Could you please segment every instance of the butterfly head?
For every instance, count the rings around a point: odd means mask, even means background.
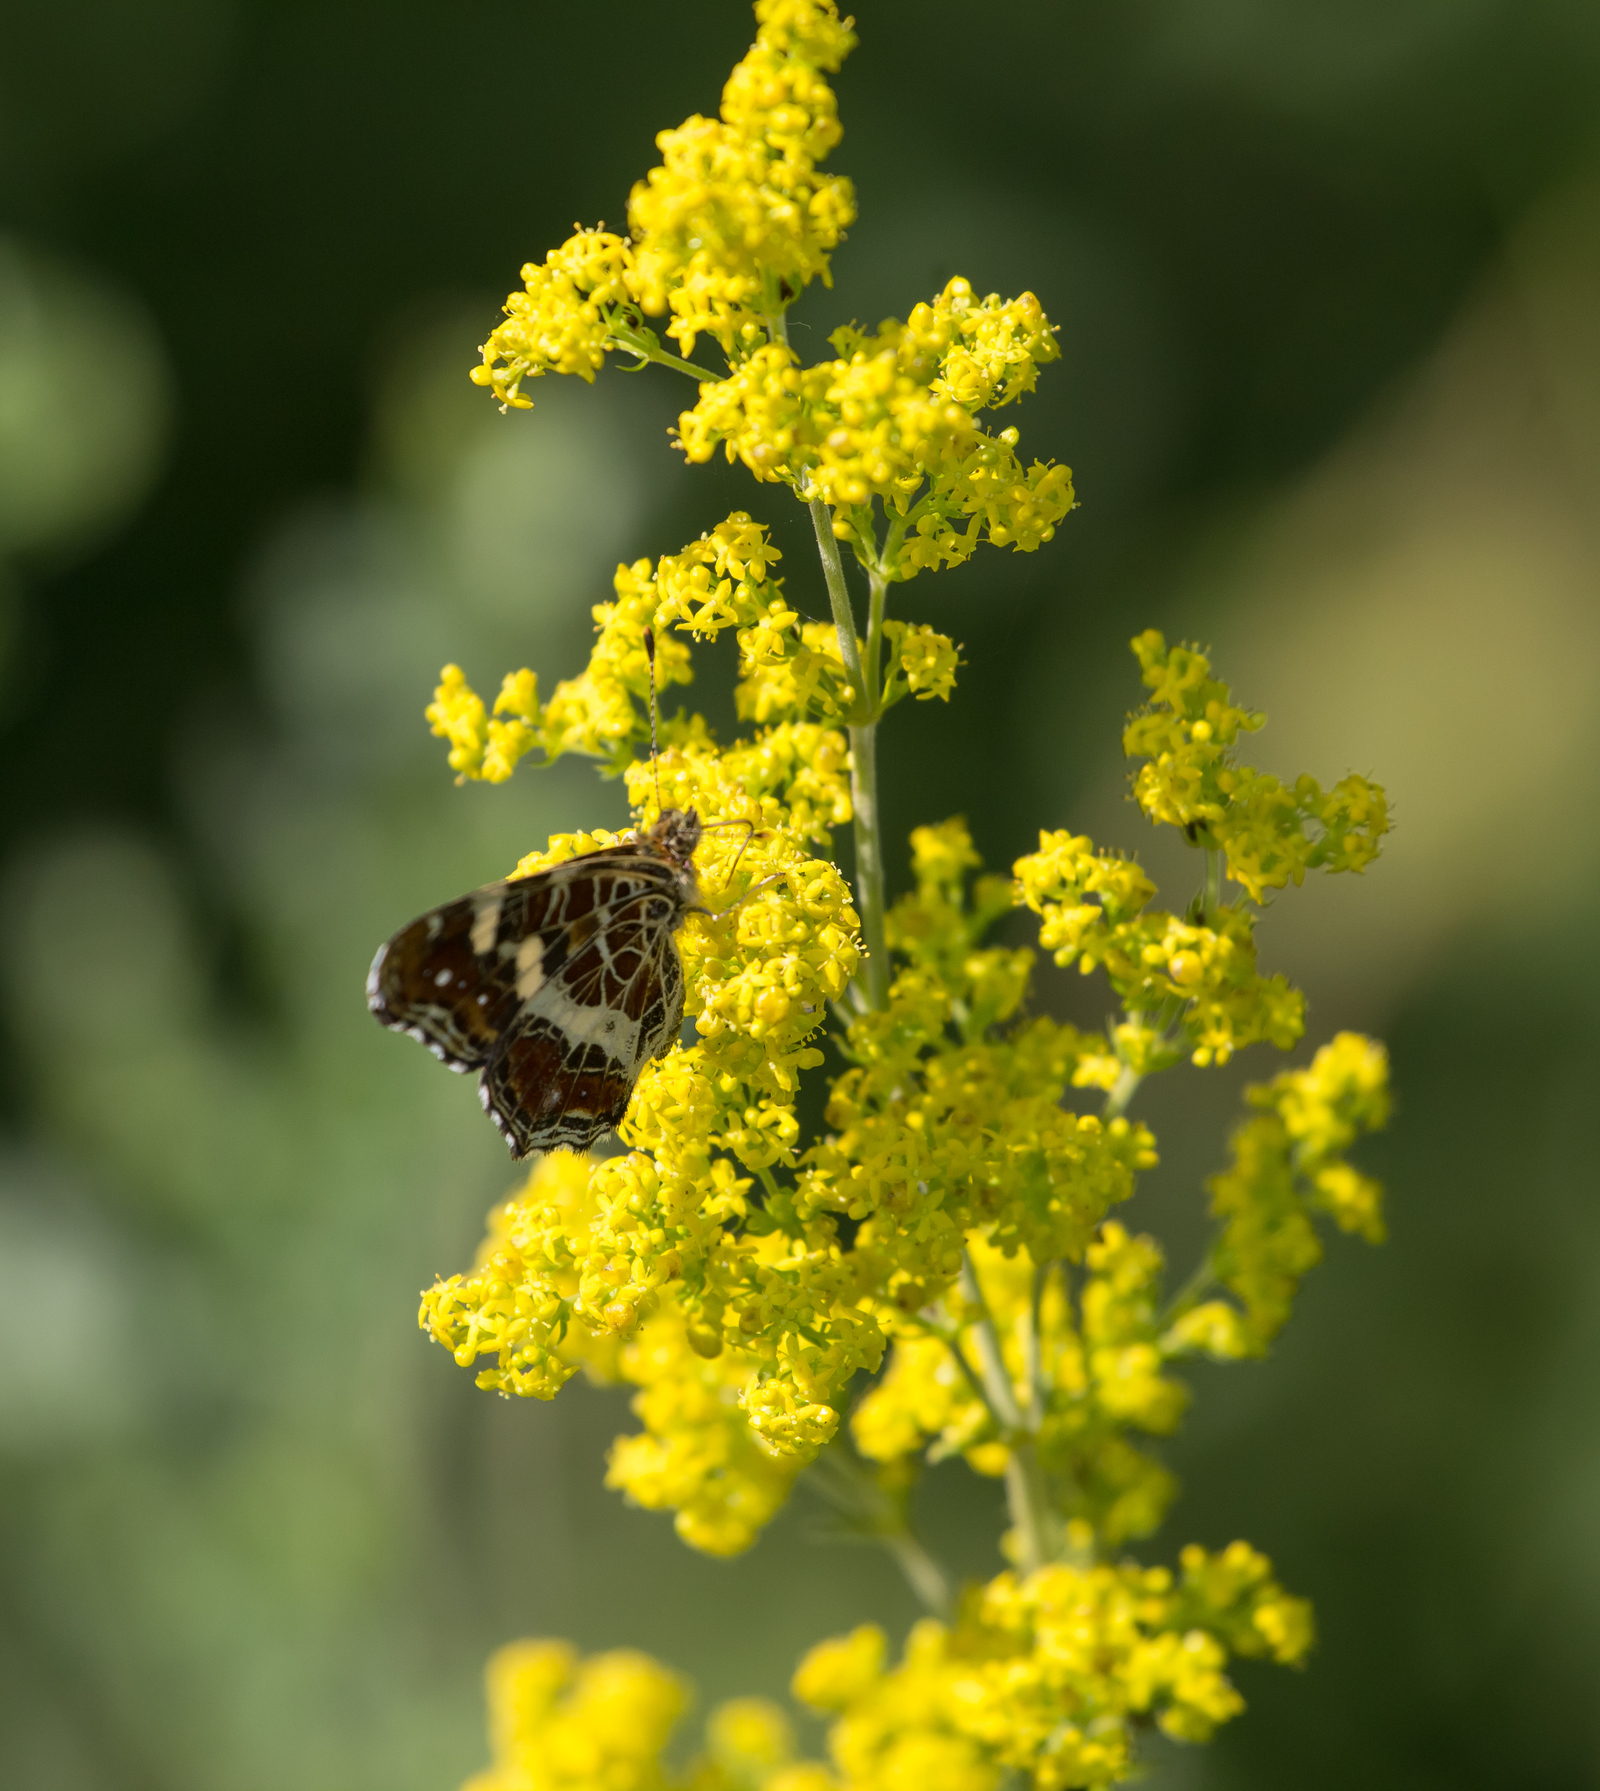
[[[666,809],[662,812],[645,836],[680,873],[691,874],[692,857],[702,837],[703,825],[695,810]]]

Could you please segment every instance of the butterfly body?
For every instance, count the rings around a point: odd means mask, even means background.
[[[368,978],[368,1005],[381,1024],[416,1038],[457,1073],[480,1072],[480,1098],[517,1158],[539,1149],[586,1149],[620,1123],[644,1063],[668,1053],[682,1026],[684,979],[674,935],[699,898],[692,860],[702,829],[695,811],[669,810],[645,833],[525,877],[491,884],[427,913],[398,931],[378,952]]]

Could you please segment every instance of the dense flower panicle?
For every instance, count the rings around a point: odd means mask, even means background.
[[[492,1765],[465,1785],[462,1791],[666,1791],[670,1782],[659,1758],[687,1701],[683,1682],[647,1656],[633,1651],[617,1651],[580,1660],[569,1644],[556,1641],[522,1641],[502,1649],[492,1657],[486,1674]]]
[[[982,542],[1033,552],[1076,506],[1070,468],[1020,458],[1018,430],[979,421],[1034,390],[1057,336],[1035,295],[981,297],[959,276],[902,320],[835,331],[830,356],[808,367],[789,345],[785,313],[855,220],[851,184],[820,169],[841,135],[830,77],[856,42],[834,0],[756,0],[757,40],[724,85],[719,111],[658,135],[661,163],[631,190],[627,236],[584,227],[524,273],[472,376],[512,408],[550,371],[590,380],[616,349],[700,380],[676,436],[691,463],[722,454],[816,507],[835,621],[812,620],[788,594],[768,531],[740,510],[679,552],[618,567],[586,668],[542,697],[532,670],[510,672],[491,705],[447,665],[426,716],[459,780],[505,781],[520,761],[580,753],[623,779],[640,826],[670,807],[699,813],[698,902],[677,932],[692,1037],[640,1072],[613,1156],[547,1155],[494,1213],[473,1267],[424,1293],[420,1322],[486,1389],[549,1400],[573,1374],[632,1386],[639,1430],[614,1442],[606,1481],[713,1556],[747,1549],[851,1409],[851,1436],[821,1466],[864,1484],[862,1530],[918,1550],[900,1529],[919,1464],[955,1455],[1006,1482],[1015,1527],[1001,1547],[1018,1569],[963,1593],[950,1620],[916,1625],[897,1665],[871,1625],[812,1649],[793,1681],[799,1700],[833,1715],[829,1766],[795,1758],[792,1728],[774,1705],[743,1699],[711,1713],[703,1752],[682,1772],[662,1762],[684,1688],[646,1657],[521,1642],[490,1664],[493,1765],[468,1791],[989,1791],[1107,1786],[1134,1775],[1140,1728],[1200,1742],[1244,1707],[1225,1670],[1232,1655],[1299,1663],[1311,1645],[1311,1616],[1248,1545],[1182,1551],[1177,1572],[1115,1558],[1161,1523],[1177,1487],[1151,1443],[1177,1428],[1190,1397],[1173,1364],[1264,1353],[1321,1250],[1316,1215],[1378,1242],[1381,1192],[1345,1155],[1389,1110],[1382,1047],[1342,1033],[1308,1064],[1251,1089],[1228,1167],[1208,1183],[1215,1234],[1198,1270],[1169,1299],[1161,1249],[1111,1216],[1156,1159],[1153,1135],[1125,1112],[1144,1076],[1302,1037],[1304,998],[1257,967],[1253,907],[1313,869],[1363,870],[1389,825],[1383,790],[1362,776],[1284,783],[1237,758],[1265,717],[1238,705],[1201,652],[1148,631],[1133,642],[1150,700],[1123,734],[1142,811],[1206,850],[1205,890],[1169,913],[1140,865],[1066,829],[1047,831],[1007,878],[986,876],[960,819],[911,834],[914,887],[885,914],[868,875],[862,907],[889,960],[863,977],[862,920],[832,854],[832,830],[859,817],[870,840],[871,728],[896,701],[949,699],[962,659],[953,639],[884,612],[889,585],[967,560]],[[990,936],[1013,907],[1031,909],[1054,962],[1104,972],[1122,1012],[1093,1034],[1028,1009],[1035,951]],[[700,714],[664,712],[650,757],[651,694],[692,682],[691,645],[734,632],[737,716],[745,737],[719,742]],[[821,1135],[804,1134],[798,1097],[829,1027],[845,1068],[831,1080]],[[870,628],[854,641],[828,522],[871,579]],[[627,838],[601,830],[555,836],[516,865],[521,877]],[[650,317],[687,357],[709,335],[728,360],[720,378],[663,351]],[[932,1607],[947,1612],[935,1565],[907,1568]],[[1223,869],[1245,897],[1220,901]]]
[[[641,1652],[617,1651],[580,1660],[567,1643],[526,1639],[501,1649],[492,1657],[486,1674],[492,1766],[467,1782],[462,1791],[838,1791],[836,1781],[819,1762],[796,1761],[793,1728],[783,1711],[764,1698],[738,1698],[714,1707],[706,1719],[703,1749],[686,1770],[673,1767],[661,1757],[687,1701],[687,1688],[678,1677]]]
[[[1176,1051],[1157,1035],[1171,1022],[1197,1064],[1225,1063],[1237,1049],[1262,1039],[1288,1049],[1303,1033],[1304,998],[1280,976],[1263,977],[1255,971],[1254,918],[1244,907],[1215,909],[1205,925],[1146,908],[1156,891],[1135,861],[1095,851],[1089,838],[1061,830],[1041,833],[1039,851],[1016,862],[1017,900],[1041,916],[1040,941],[1062,966],[1076,962],[1084,975],[1101,967],[1135,1023],[1117,1038],[1126,1060],[1141,1074],[1175,1060]],[[1143,1018],[1161,1019],[1161,1026],[1140,1025]]]
[[[471,376],[511,408],[530,407],[523,383],[553,371],[592,380],[608,352],[655,346],[642,317],[671,314],[666,331],[688,357],[701,333],[711,334],[732,361],[766,338],[773,321],[816,276],[829,281],[829,257],[856,215],[851,183],[817,168],[840,138],[835,97],[824,76],[836,71],[856,41],[849,22],[840,20],[834,0],[757,0],[757,41],[728,78],[718,119],[695,116],[655,139],[664,161],[634,187],[628,205],[630,237],[578,227],[566,244],[522,268],[523,290],[511,294]],[[993,324],[984,339],[990,360],[1017,354]]]
[[[1075,1302],[1061,1274],[1047,1271],[1040,1282],[1027,1254],[1005,1257],[996,1247],[975,1242],[971,1247],[978,1282],[1019,1410],[1037,1399],[1035,1438],[1042,1467],[1055,1479],[1056,1503],[1066,1519],[1087,1524],[1109,1546],[1153,1531],[1176,1489],[1171,1474],[1127,1439],[1129,1428],[1162,1435],[1175,1427],[1187,1402],[1187,1389],[1162,1374],[1166,1358],[1156,1306],[1162,1262],[1154,1243],[1108,1220],[1086,1254],[1087,1275]],[[942,1326],[916,1317],[900,1324],[888,1370],[855,1406],[851,1432],[863,1456],[885,1462],[923,1451],[931,1462],[960,1452],[979,1473],[1003,1473],[1011,1450],[977,1391],[979,1367],[969,1333],[956,1330],[968,1315],[953,1298]]]
[[[763,527],[737,512],[677,554],[617,567],[614,601],[594,606],[597,639],[584,672],[559,684],[541,706],[536,675],[525,668],[506,675],[491,712],[457,665],[446,666],[426,717],[434,734],[449,741],[449,762],[459,780],[505,781],[521,759],[537,747],[546,764],[571,751],[600,760],[608,774],[628,773],[634,805],[645,806],[644,771],[636,754],[647,739],[651,669],[645,635],[653,634],[656,683],[661,690],[693,681],[689,637],[711,640],[731,626],[740,648],[740,679],[735,695],[739,716],[764,725],[752,743],[721,751],[724,768],[710,811],[725,819],[761,820],[762,809],[738,802],[738,783],[759,799],[770,797],[765,825],[786,805],[792,826],[824,828],[850,819],[847,750],[842,735],[817,726],[844,717],[859,695],[847,678],[834,626],[802,621],[787,604],[773,568],[780,557]],[[909,694],[921,700],[948,699],[960,660],[955,644],[928,626],[892,621],[885,625],[886,654],[880,696],[885,708]],[[720,754],[697,717],[679,717],[662,726],[666,743],[706,769]]]
[[[571,1239],[583,1237],[593,1213],[588,1162],[569,1153],[554,1153],[540,1160],[521,1191],[490,1212],[488,1232],[471,1271],[442,1279],[424,1293],[418,1322],[465,1367],[488,1355],[495,1358],[495,1367],[477,1375],[479,1386],[549,1400],[578,1368],[578,1361],[562,1345],[567,1341],[579,1275]]]
[[[552,372],[576,375],[591,383],[615,343],[615,322],[633,303],[633,251],[627,240],[612,233],[575,227],[575,234],[540,263],[529,262],[522,268],[523,290],[509,295],[504,307],[507,321],[496,327],[482,349],[482,364],[471,371],[473,382],[490,387],[505,407],[530,409],[533,401],[521,389],[523,381]]]
[[[1031,292],[1015,300],[975,299],[967,281],[956,277],[931,304],[918,305],[906,323],[888,318],[872,336],[850,326],[831,338],[838,358],[805,368],[785,341],[755,347],[723,380],[701,384],[699,402],[679,418],[679,442],[691,462],[707,461],[719,446],[761,479],[789,483],[804,499],[819,498],[835,510],[834,530],[895,579],[968,558],[980,539],[1030,552],[1048,539],[1075,502],[1069,469],[1037,463],[1027,472],[1017,458],[1014,428],[991,437],[975,421],[978,410],[1007,403],[1034,387],[1038,367],[1058,356],[1052,329]],[[883,503],[892,525],[881,557],[870,551],[873,500]]]
[[[1262,1036],[1285,1046],[1300,1034],[1299,994],[1256,973],[1249,912],[1222,908],[1197,921],[1150,910],[1154,888],[1137,865],[1059,832],[1016,866],[1016,883],[982,876],[963,822],[913,832],[914,890],[890,911],[887,939],[899,965],[883,1012],[840,1009],[847,1068],[832,1086],[825,1137],[805,1147],[794,1109],[802,1074],[822,1061],[814,1036],[847,992],[860,955],[850,891],[821,851],[851,809],[844,734],[814,721],[783,719],[724,749],[694,717],[671,724],[660,761],[625,764],[630,796],[646,815],[655,799],[735,825],[707,832],[698,861],[710,914],[690,916],[679,937],[697,1043],[645,1068],[622,1130],[629,1153],[593,1165],[552,1158],[495,1217],[477,1268],[429,1290],[423,1321],[488,1387],[549,1398],[580,1365],[640,1384],[641,1435],[618,1440],[610,1481],[640,1503],[673,1509],[683,1537],[711,1553],[744,1548],[784,1499],[797,1469],[834,1435],[851,1377],[895,1348],[887,1375],[860,1401],[852,1426],[862,1454],[885,1463],[961,1452],[979,1471],[1001,1473],[1016,1445],[976,1390],[971,1324],[987,1310],[1060,1514],[1109,1546],[1153,1530],[1175,1491],[1171,1476],[1130,1434],[1170,1431],[1187,1398],[1165,1365],[1196,1349],[1227,1357],[1264,1348],[1317,1247],[1310,1210],[1376,1236],[1376,1190],[1339,1155],[1355,1130],[1382,1117],[1370,1062],[1346,1042],[1274,1085],[1212,1193],[1221,1231],[1214,1274],[1236,1297],[1159,1313],[1160,1252],[1105,1218],[1155,1158],[1149,1131],[1127,1119],[1072,1111],[1072,1089],[1109,1089],[1173,1062],[1175,1035],[1204,1063]],[[786,613],[766,533],[740,512],[681,554],[619,573],[619,604],[603,606],[590,683],[620,689],[638,723],[633,678],[647,625],[666,639],[736,629],[748,668],[763,628]],[[1034,954],[982,942],[1015,898],[1041,913],[1041,942],[1062,961],[1105,968],[1128,1011],[1105,1038],[1022,1013]],[[599,833],[559,836],[516,867],[521,876],[615,840]],[[441,690],[435,724],[463,736],[481,717],[458,684]],[[505,704],[537,714],[537,688],[527,673],[506,680]],[[956,1285],[970,1253],[987,1308],[973,1310]],[[937,673],[944,647],[910,630],[889,645],[917,644]],[[1075,1300],[1050,1264],[1085,1263]],[[681,681],[689,665],[656,647]]]
[[[1025,995],[1032,954],[981,947],[981,934],[1001,909],[998,881],[983,879],[969,897],[962,887],[972,848],[959,821],[913,835],[918,889],[890,914],[890,942],[910,963],[893,981],[885,1011],[852,1016],[842,1042],[853,1067],[835,1082],[827,1113],[833,1133],[808,1152],[796,1192],[801,1215],[838,1213],[859,1224],[855,1249],[879,1258],[882,1289],[892,1311],[913,1310],[940,1297],[958,1274],[965,1234],[980,1227],[1009,1251],[1023,1245],[1040,1262],[1064,1255],[1078,1259],[1105,1210],[1131,1193],[1136,1172],[1154,1161],[1151,1139],[1143,1127],[1073,1113],[1060,1105],[1077,1066],[1083,1035],[1040,1017],[993,1037],[989,1029],[1012,1018]]]
[[[891,620],[884,623],[884,636],[890,647],[889,663],[883,695],[885,709],[908,693],[922,701],[936,699],[947,701],[954,687],[956,671],[960,665],[959,650],[951,640],[925,624],[917,625]]]
[[[1236,707],[1227,686],[1211,678],[1208,658],[1192,647],[1168,647],[1161,633],[1150,629],[1132,642],[1153,698],[1149,709],[1131,719],[1124,734],[1124,752],[1146,760],[1134,776],[1134,793],[1149,818],[1182,828],[1224,851],[1229,876],[1259,902],[1267,890],[1301,882],[1307,869],[1360,871],[1376,858],[1389,823],[1383,789],[1362,776],[1349,775],[1327,792],[1308,773],[1290,786],[1233,758],[1239,734],[1261,728],[1266,717]]]
[[[793,1162],[798,1131],[793,1109],[801,1072],[822,1060],[811,1039],[848,987],[860,956],[850,892],[834,866],[805,848],[850,814],[844,739],[812,723],[785,722],[721,752],[701,725],[683,729],[658,766],[663,798],[718,822],[750,823],[707,831],[697,858],[711,914],[690,916],[679,937],[697,1043],[645,1068],[622,1132],[632,1151],[593,1165],[553,1156],[535,1171],[524,1194],[501,1210],[477,1270],[442,1282],[424,1298],[423,1323],[464,1362],[493,1357],[479,1384],[549,1398],[597,1340],[644,1331],[650,1343],[626,1355],[617,1373],[641,1381],[645,1438],[620,1443],[611,1478],[642,1503],[674,1506],[685,1538],[718,1553],[746,1546],[780,1502],[796,1467],[831,1436],[839,1417],[831,1401],[859,1368],[876,1366],[884,1344],[876,1322],[862,1310],[862,1267],[843,1261],[827,1226],[808,1237],[750,1199],[752,1177]],[[560,835],[516,867],[521,876],[614,842],[614,835]],[[734,526],[703,559],[762,572],[762,542]],[[641,805],[653,800],[657,773],[638,761],[628,766],[630,792]],[[681,595],[687,553],[658,582]],[[703,1364],[729,1352],[714,1373]]]
[[[1131,1774],[1135,1725],[1151,1719],[1176,1740],[1202,1740],[1241,1711],[1244,1703],[1224,1672],[1229,1655],[1266,1655],[1291,1665],[1303,1659],[1311,1641],[1308,1607],[1279,1588],[1265,1559],[1240,1542],[1215,1556],[1193,1546],[1182,1551],[1180,1577],[1161,1567],[1051,1565],[1025,1577],[1006,1572],[970,1597],[953,1627],[926,1619],[914,1627],[899,1665],[885,1671],[885,1638],[871,1626],[811,1650],[794,1677],[795,1696],[835,1716],[828,1745],[847,1791],[880,1791],[917,1784],[988,1791],[1009,1771],[1025,1773],[1042,1789],[1109,1786]]]
[[[1260,1354],[1285,1319],[1299,1276],[1319,1258],[1314,1213],[1377,1240],[1379,1190],[1343,1154],[1388,1112],[1382,1049],[1349,1034],[1249,1096],[1255,1110],[1210,1191],[1219,1229],[1207,1266],[1222,1296],[1163,1305],[1161,1251],[1107,1216],[1155,1158],[1149,1131],[1123,1117],[1074,1112],[1071,1090],[1116,1089],[1175,1060],[1179,1038],[1202,1063],[1259,1037],[1289,1044],[1301,1026],[1297,993],[1256,973],[1249,912],[1197,904],[1186,919],[1152,910],[1153,887],[1138,865],[1066,832],[1045,835],[1011,880],[984,876],[962,821],[916,829],[911,841],[915,887],[887,917],[896,971],[882,1012],[844,1002],[861,953],[849,888],[826,857],[831,828],[851,815],[845,736],[775,696],[752,739],[720,748],[698,716],[672,721],[658,766],[635,758],[643,629],[656,629],[658,662],[688,681],[686,636],[737,630],[746,682],[803,658],[764,639],[773,631],[820,653],[788,620],[767,536],[740,513],[681,554],[619,572],[618,603],[599,608],[590,712],[619,696],[611,749],[643,816],[658,799],[736,825],[707,832],[696,865],[711,913],[690,915],[679,936],[697,1042],[646,1068],[623,1126],[627,1153],[596,1162],[555,1153],[496,1211],[474,1269],[428,1290],[421,1321],[488,1388],[549,1399],[576,1371],[633,1384],[640,1431],[615,1442],[607,1482],[643,1506],[672,1510],[683,1540],[714,1555],[747,1548],[838,1425],[853,1376],[890,1362],[851,1416],[856,1448],[902,1478],[913,1462],[960,1453],[980,1473],[1009,1474],[1019,1448],[1032,1449],[1070,1560],[993,1582],[950,1629],[924,1624],[892,1671],[868,1633],[813,1655],[796,1683],[805,1698],[841,1711],[830,1741],[837,1777],[760,1740],[778,1733],[747,1711],[748,1759],[723,1736],[681,1782],[662,1775],[658,1748],[595,1754],[582,1696],[570,1692],[533,1752],[502,1748],[482,1788],[681,1783],[698,1791],[883,1791],[909,1783],[997,1787],[1008,1770],[1060,1787],[1109,1785],[1132,1772],[1134,1728],[1152,1718],[1178,1739],[1202,1739],[1242,1706],[1224,1671],[1229,1652],[1298,1660],[1310,1643],[1309,1617],[1251,1550],[1185,1551],[1182,1574],[1093,1561],[1161,1523],[1176,1483],[1140,1440],[1173,1430],[1189,1397],[1169,1369],[1182,1356]],[[1018,900],[1041,915],[1041,943],[1061,960],[1105,969],[1127,1012],[1103,1037],[1024,1013],[1033,952],[985,944],[986,930]],[[465,775],[492,764],[491,717],[454,673],[429,714]],[[826,1136],[806,1146],[794,1109],[801,1076],[821,1062],[815,1035],[833,1011],[849,1068],[833,1083]],[[910,629],[887,639],[909,690],[914,646],[934,695],[955,649]],[[508,677],[496,708],[556,743],[530,672]],[[521,876],[615,842],[599,832],[558,836],[516,867]],[[978,1326],[991,1327],[998,1368],[978,1350]],[[985,1374],[1010,1383],[1001,1407]]]
[[[1389,1112],[1387,1061],[1382,1045],[1347,1031],[1319,1050],[1307,1068],[1288,1071],[1246,1092],[1250,1104],[1261,1111],[1234,1134],[1230,1167],[1210,1180],[1211,1210],[1221,1226],[1211,1257],[1212,1275],[1240,1304],[1210,1299],[1181,1315],[1168,1338],[1169,1347],[1197,1347],[1222,1358],[1263,1353],[1288,1317],[1300,1278],[1321,1260],[1322,1246],[1313,1221],[1318,1211],[1374,1244],[1384,1239],[1380,1185],[1352,1168],[1343,1154],[1360,1134],[1383,1127]]]
[[[787,1497],[801,1460],[775,1454],[754,1435],[739,1403],[740,1394],[756,1374],[756,1364],[742,1352],[723,1349],[721,1336],[702,1325],[691,1331],[680,1308],[670,1303],[623,1346],[618,1373],[641,1388],[632,1405],[645,1428],[640,1434],[617,1438],[611,1452],[606,1482],[645,1508],[674,1510],[676,1531],[684,1541],[705,1553],[726,1557],[746,1550]]]
[[[840,140],[835,97],[823,76],[836,70],[857,41],[848,21],[841,21],[832,0],[757,0],[758,40],[725,84],[719,120],[695,117],[656,138],[664,162],[635,187],[629,201],[639,306],[649,313],[672,312],[668,331],[689,355],[700,332],[711,333],[731,359],[764,335],[770,316],[786,307],[816,276],[829,283],[829,257],[856,214],[850,181],[819,173],[817,165]]]

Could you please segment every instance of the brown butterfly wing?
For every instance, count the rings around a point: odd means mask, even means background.
[[[666,867],[642,879],[633,869],[599,892],[603,899],[567,928],[568,952],[559,970],[527,998],[520,1019],[483,1074],[482,1102],[518,1157],[536,1149],[585,1149],[621,1123],[643,1064],[670,1051],[683,1022],[684,976],[673,935],[684,907],[676,880]]]
[[[381,1023],[416,1038],[455,1071],[483,1070],[482,1101],[518,1157],[534,1149],[587,1147],[620,1121],[643,1061],[668,1051],[682,1021],[683,978],[672,934],[687,901],[681,877],[660,855],[629,845],[589,854],[526,879],[492,884],[426,914],[395,934],[376,956],[368,981],[369,1006]]]
[[[381,1024],[417,1039],[457,1073],[482,1068],[498,1046],[517,1009],[512,967],[497,953],[487,955],[476,948],[485,939],[484,915],[498,915],[506,884],[493,884],[429,912],[400,930],[376,953],[367,984],[369,1008]]]

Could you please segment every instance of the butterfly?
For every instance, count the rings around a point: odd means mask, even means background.
[[[457,1073],[480,1072],[480,1101],[518,1159],[536,1150],[585,1150],[621,1122],[644,1064],[666,1055],[681,1032],[685,979],[674,935],[700,899],[692,858],[704,828],[693,809],[664,811],[650,828],[609,847],[590,852],[521,879],[496,882],[430,911],[396,932],[377,953],[367,980],[368,1005],[381,1024],[415,1038]]]

